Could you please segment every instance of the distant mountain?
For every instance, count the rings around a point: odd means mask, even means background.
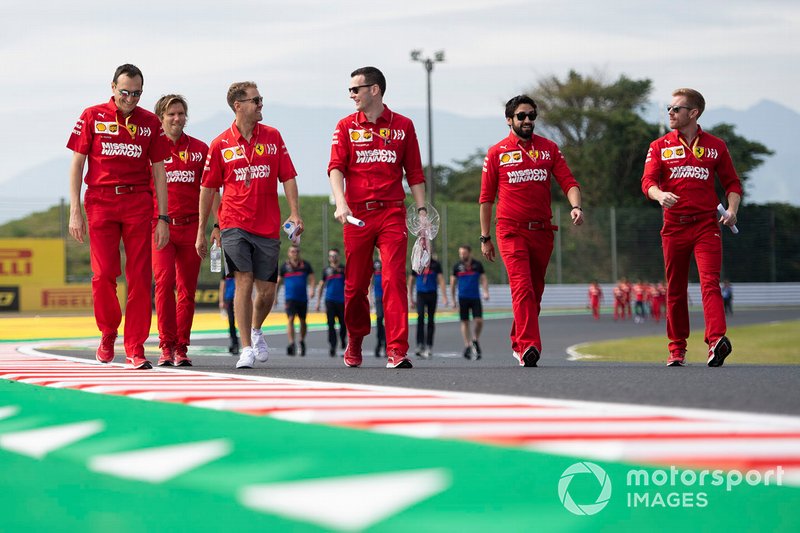
[[[727,108],[707,109],[701,124],[707,128],[721,122],[734,123],[739,134],[761,142],[776,152],[753,176],[748,199],[749,203],[787,202],[800,206],[800,180],[795,179],[794,163],[790,147],[794,134],[800,127],[800,113],[770,101],[763,101],[743,112]],[[298,183],[302,194],[328,194],[327,164],[329,156],[331,135],[336,122],[351,111],[346,109],[270,105],[264,108],[264,122],[277,127],[281,131],[298,172]],[[43,210],[69,197],[68,182],[69,154],[36,165],[0,184],[0,197],[6,207],[0,214],[0,223],[19,218],[33,211]],[[504,117],[466,117],[446,112],[435,112],[433,117],[434,137],[434,161],[438,164],[451,164],[453,160],[465,158],[477,149],[485,150],[508,133]],[[187,125],[187,133],[209,142],[232,122],[232,114],[223,112],[208,119]],[[426,109],[411,108],[398,110],[414,120],[418,135],[423,163],[428,164]],[[648,121],[664,116],[653,107],[646,115]],[[29,186],[36,182],[35,190]]]

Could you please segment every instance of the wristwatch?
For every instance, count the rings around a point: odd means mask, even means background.
[[[220,227],[218,223],[214,223],[213,226],[213,228],[220,229]]]
[[[158,215],[157,218],[158,220],[162,220],[169,224],[171,223],[171,218],[167,215]]]
[[[417,213],[420,213],[421,211],[425,211],[427,215],[427,208],[424,206],[422,206],[417,208]]]
[[[492,236],[488,235],[487,236],[481,235],[479,241],[480,239],[480,243],[483,244],[487,242],[491,241],[491,237]]]

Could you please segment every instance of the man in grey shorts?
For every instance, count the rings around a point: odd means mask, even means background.
[[[278,180],[282,183],[291,213],[286,221],[296,224],[296,235],[302,234],[304,228],[300,213],[295,169],[277,129],[259,123],[262,119],[263,100],[254,82],[236,82],[228,89],[227,102],[236,115],[233,124],[211,143],[201,182],[199,226],[196,247],[201,258],[208,254],[205,229],[214,196],[219,188],[223,187],[222,199],[218,211],[219,224],[214,224],[210,241],[220,243],[220,235],[228,269],[234,273],[236,288],[233,304],[243,346],[236,368],[252,368],[256,359],[266,363],[269,353],[261,328],[272,307],[276,290],[281,225],[277,191]]]

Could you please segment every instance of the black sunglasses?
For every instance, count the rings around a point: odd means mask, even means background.
[[[349,87],[348,90],[351,94],[357,94],[361,88],[368,87],[375,85],[374,83],[372,84],[366,84]]]
[[[671,105],[666,107],[667,112],[670,113],[670,112],[679,113],[681,109],[685,109],[689,110],[693,109],[693,108],[686,106]]]
[[[132,97],[136,98],[141,97],[143,91],[141,90],[130,91],[122,89],[118,89],[118,93],[119,92],[121,96],[128,97]]]
[[[263,97],[259,96],[247,99],[238,100],[238,102],[247,102],[251,101],[257,106],[262,104],[263,102]]]
[[[522,121],[527,117],[529,120],[533,121],[535,120],[537,115],[535,111],[534,111],[526,113],[522,112],[517,113],[513,116],[515,116],[517,120]]]

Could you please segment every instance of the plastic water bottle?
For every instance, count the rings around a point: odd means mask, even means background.
[[[290,241],[295,244],[299,244],[300,240],[300,236],[294,236],[297,228],[295,223],[291,221],[286,221],[283,226],[283,229],[287,236]]]
[[[216,273],[221,272],[222,266],[222,251],[218,244],[215,241],[210,248],[210,271]]]

